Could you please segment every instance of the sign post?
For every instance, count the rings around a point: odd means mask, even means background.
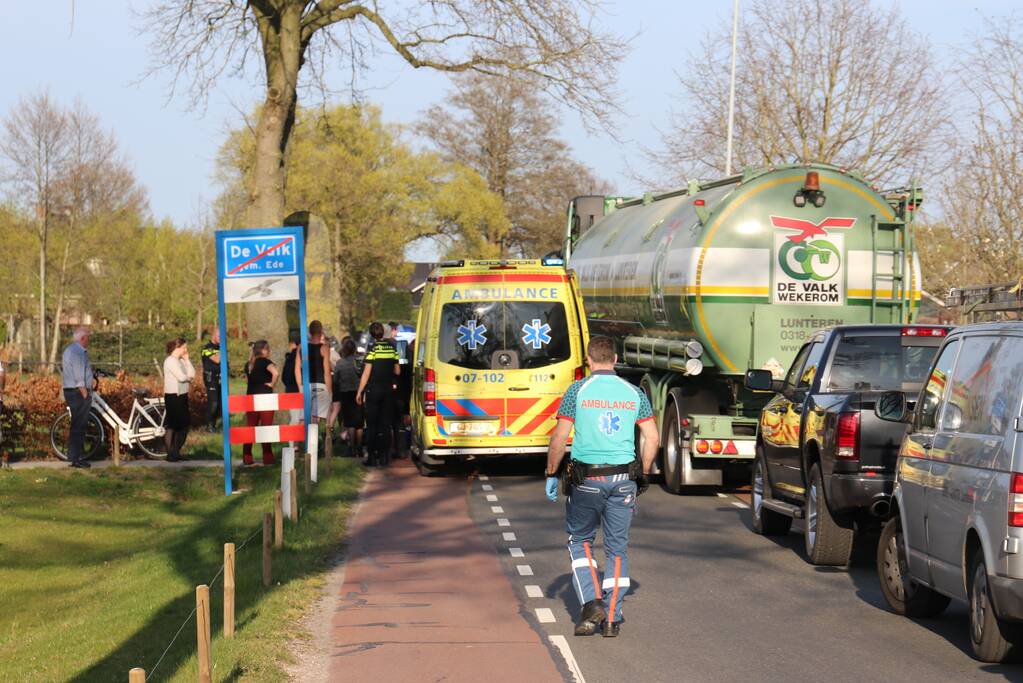
[[[302,227],[280,227],[275,228],[216,231],[216,244],[218,311],[221,346],[221,400],[224,460],[225,494],[232,494],[232,475],[231,444],[272,442],[304,439],[310,415],[310,392],[308,362],[302,362],[302,395],[282,394],[271,397],[261,395],[249,400],[239,396],[234,402],[229,395],[229,363],[226,303],[251,303],[297,299],[299,303],[301,348],[308,349],[304,260],[304,240]],[[304,423],[293,428],[282,426],[246,428],[230,428],[230,414],[248,409],[276,410],[299,403],[303,406]]]

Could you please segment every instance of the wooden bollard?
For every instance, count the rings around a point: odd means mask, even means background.
[[[271,517],[270,513],[264,513],[263,518],[263,573],[262,577],[264,587],[269,587],[272,579],[271,570]]]
[[[276,490],[274,498],[274,548],[280,551],[283,547],[283,498],[281,490]]]
[[[311,458],[316,456],[314,454],[306,453],[304,459],[304,492],[307,496],[311,494],[312,483],[311,476]]]
[[[145,683],[145,670],[140,667],[134,667],[129,672],[129,683]]]
[[[212,683],[211,638],[210,609],[209,586],[200,584],[196,589],[196,617],[197,639],[198,673],[198,683]]]
[[[224,543],[224,596],[223,605],[224,609],[223,624],[224,638],[233,638],[235,630],[235,545],[231,543]]]
[[[121,429],[119,425],[116,425],[113,431],[112,440],[112,457],[114,466],[119,467],[121,463],[121,442],[120,444]]]
[[[297,473],[294,468],[290,470],[291,520],[296,524],[299,520],[299,514],[297,490]]]

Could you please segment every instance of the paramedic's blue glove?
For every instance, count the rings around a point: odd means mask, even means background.
[[[558,477],[546,477],[546,494],[548,499],[552,502],[556,502],[558,497],[558,488],[560,481]]]

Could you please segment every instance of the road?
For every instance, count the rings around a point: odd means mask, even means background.
[[[804,560],[798,526],[785,538],[769,539],[750,532],[748,509],[734,494],[674,496],[654,486],[640,498],[630,542],[631,591],[625,603],[625,620],[620,638],[574,637],[571,630],[579,608],[571,582],[563,525],[564,503],[546,501],[541,477],[523,474],[540,466],[483,466],[479,478],[471,477],[467,486],[471,517],[492,542],[534,628],[568,645],[585,683],[632,681],[738,681],[781,680],[876,681],[1023,681],[1023,666],[995,666],[979,663],[969,655],[966,605],[955,603],[940,619],[912,621],[887,612],[877,581],[870,544],[866,543],[850,569],[813,567]],[[603,570],[603,552],[594,552]]]

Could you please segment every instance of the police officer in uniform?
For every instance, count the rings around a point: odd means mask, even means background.
[[[549,500],[557,501],[560,468],[573,427],[575,432],[570,460],[563,475],[569,488],[566,510],[566,525],[574,585],[582,608],[574,635],[591,635],[600,630],[605,638],[618,636],[623,618],[622,603],[629,589],[628,539],[636,498],[648,488],[647,477],[656,455],[659,439],[650,404],[644,392],[616,375],[613,369],[617,359],[612,341],[608,337],[596,336],[591,339],[587,348],[587,360],[591,375],[570,385],[560,404],[557,423],[550,442],[546,471],[546,493]],[[593,554],[592,546],[598,527],[602,527],[605,559],[603,580],[598,579],[598,566]],[[645,439],[640,461],[636,461],[634,434],[637,425]]]
[[[369,456],[366,464],[385,466],[389,461],[391,444],[396,382],[400,373],[399,357],[393,344],[384,338],[384,328],[381,323],[375,322],[370,325],[369,331],[374,341],[364,360],[364,368],[356,396],[357,405],[365,405],[366,427],[366,440]]]
[[[219,328],[214,327],[211,333],[210,341],[201,349],[201,358],[203,373],[203,381],[207,397],[207,429],[211,432],[217,431],[217,422],[220,417],[221,408],[220,335]]]

